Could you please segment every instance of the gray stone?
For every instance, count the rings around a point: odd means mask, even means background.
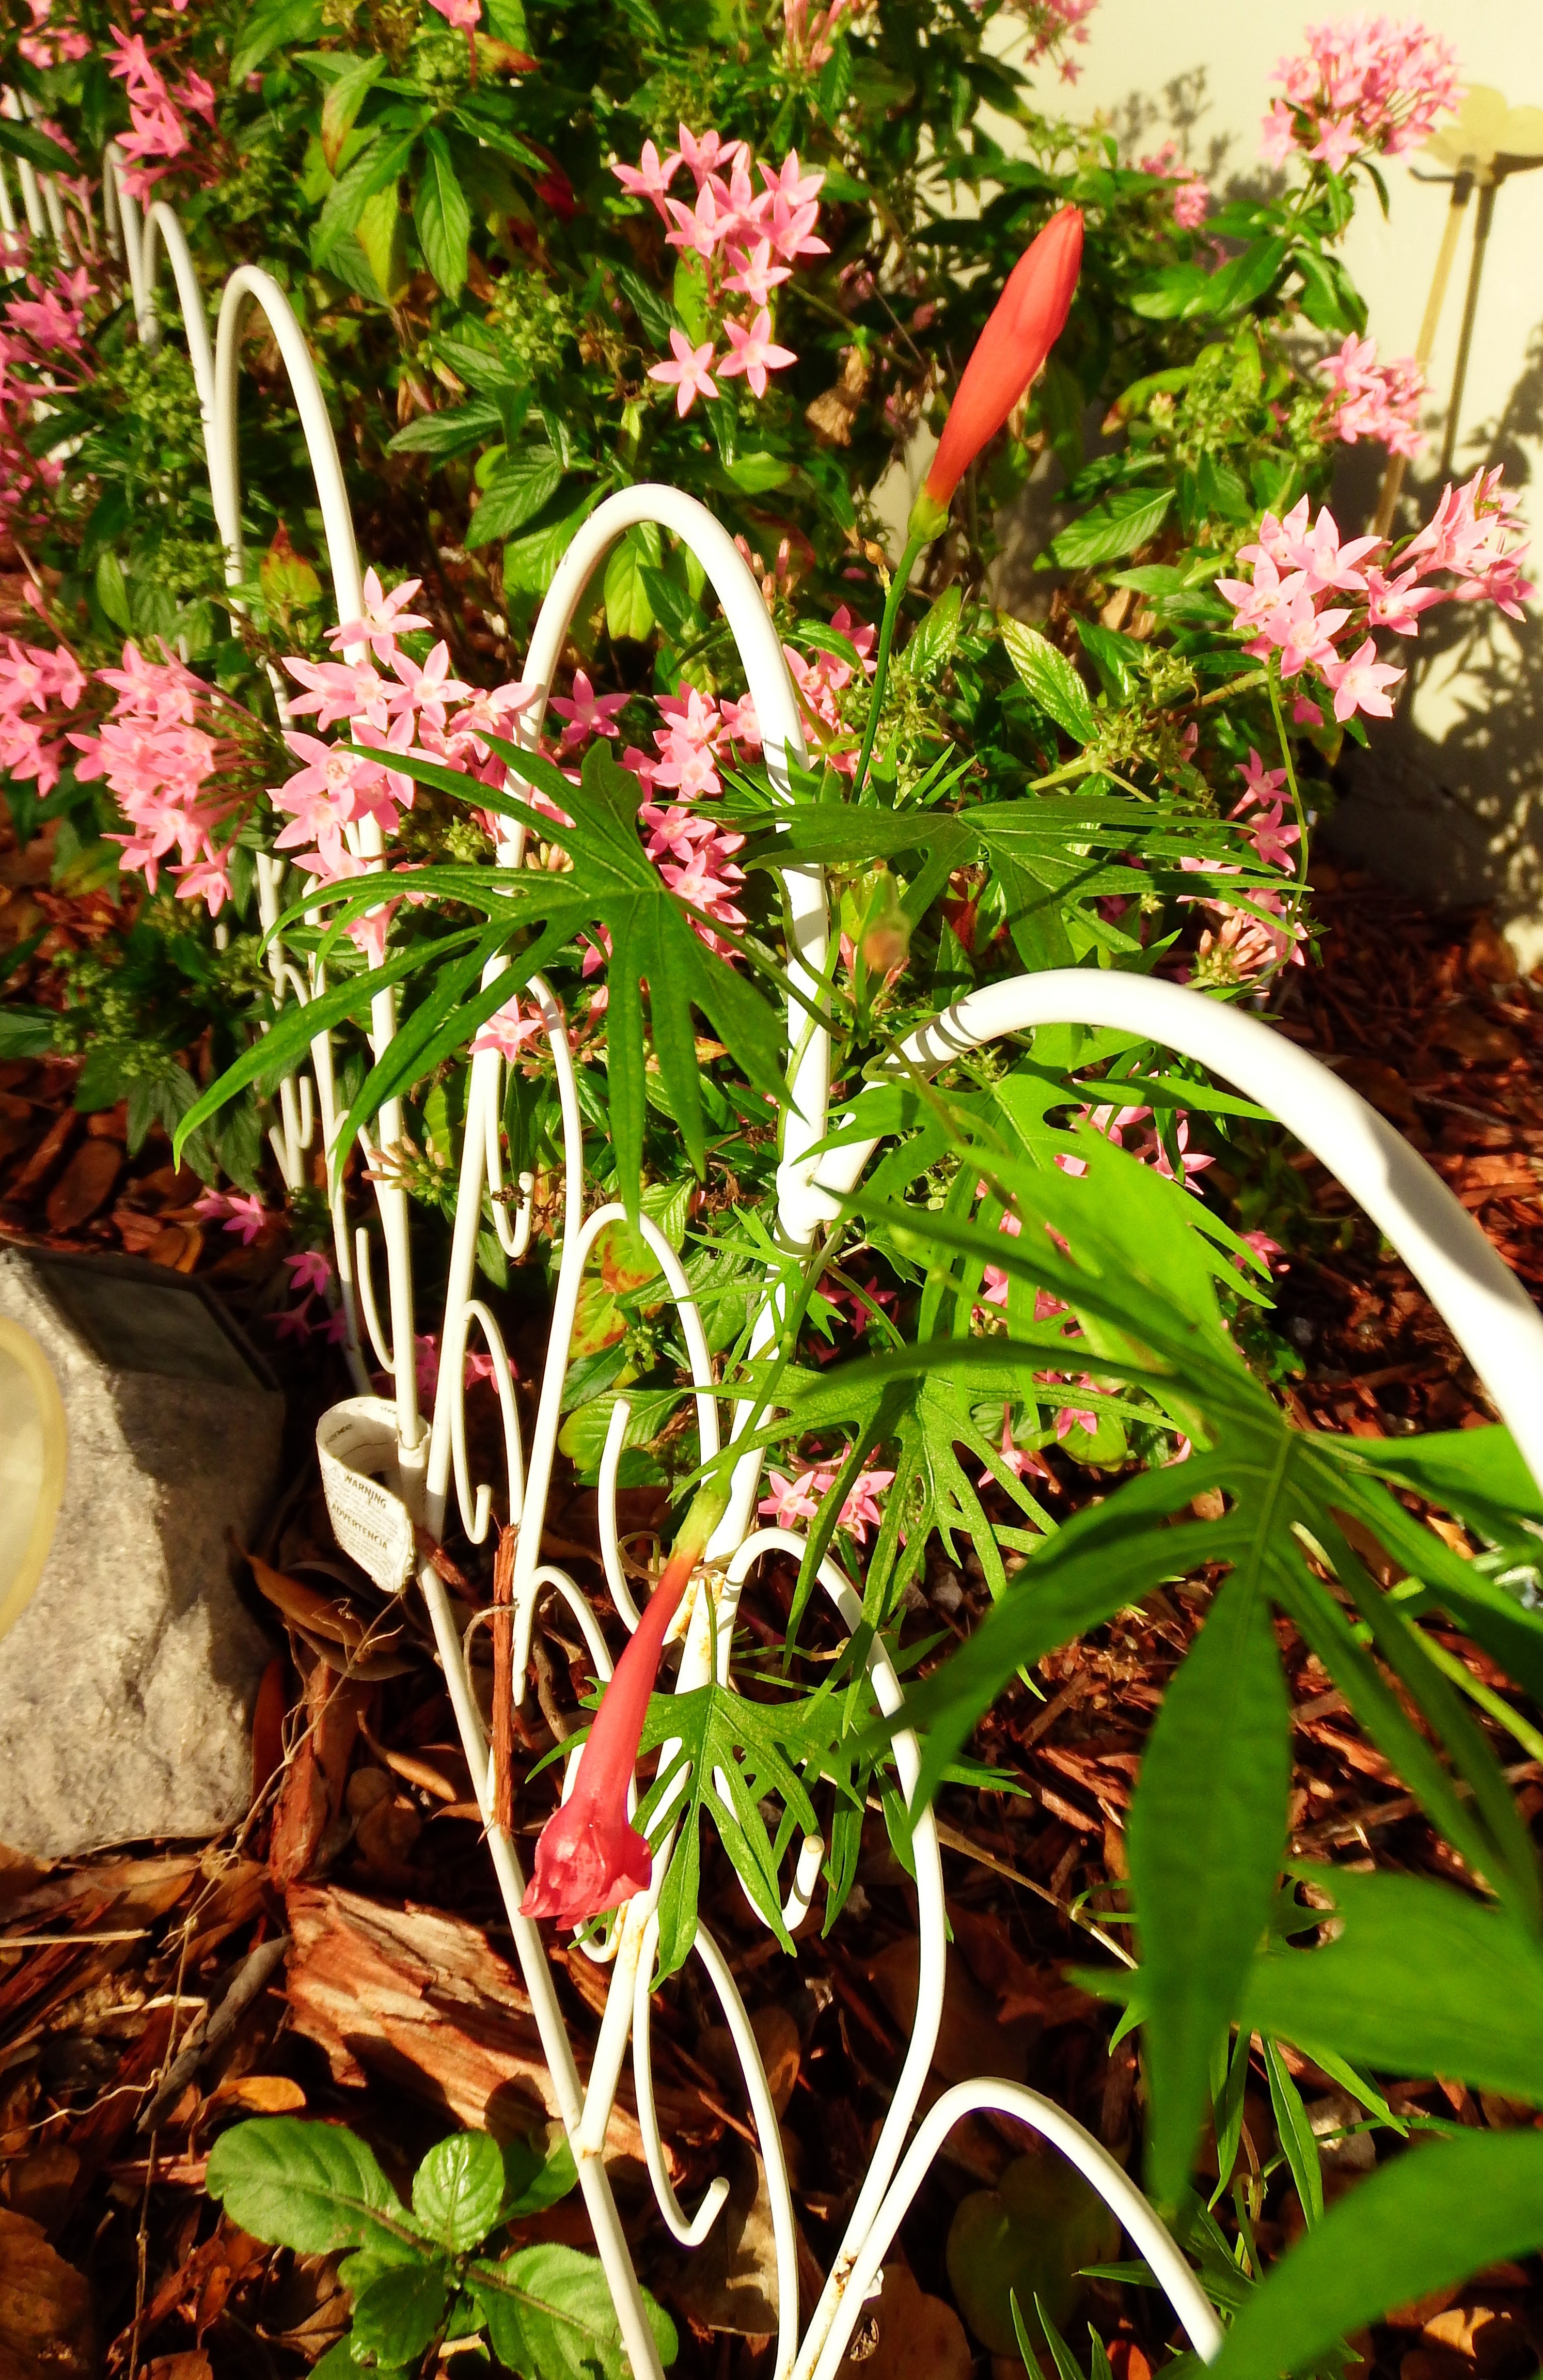
[[[59,1855],[145,1837],[209,1836],[243,1815],[250,1793],[250,1714],[257,1682],[273,1647],[234,1587],[229,1536],[248,1544],[276,1483],[284,1401],[250,1349],[200,1285],[132,1258],[76,1257],[14,1247],[0,1254],[0,1840],[31,1855]],[[47,1459],[64,1424],[63,1488]],[[51,1492],[59,1498],[51,1536],[47,1525]]]

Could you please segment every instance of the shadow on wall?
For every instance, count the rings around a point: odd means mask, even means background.
[[[1347,747],[1340,774],[1343,796],[1327,840],[1337,853],[1441,906],[1493,903],[1527,966],[1543,957],[1543,619],[1534,608],[1518,623],[1488,605],[1452,604],[1428,614],[1420,637],[1399,655],[1410,673],[1396,718],[1373,728],[1367,751]],[[1525,370],[1498,420],[1479,425],[1460,445],[1455,475],[1465,478],[1481,465],[1502,464],[1508,486],[1522,487],[1534,479],[1533,458],[1543,441],[1543,332],[1531,335]],[[1381,450],[1347,448],[1334,494],[1341,522],[1367,520],[1375,506]],[[1430,515],[1440,485],[1428,478],[1406,492],[1398,526],[1405,533]]]

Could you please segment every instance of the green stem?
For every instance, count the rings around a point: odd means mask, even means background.
[[[865,784],[886,688],[893,636],[900,607],[914,565],[928,540],[914,536],[909,539],[890,584],[881,622],[869,715],[852,785],[851,802],[859,800]]]
[[[1298,861],[1291,917],[1294,929],[1299,922],[1306,890],[1308,861],[1308,824],[1298,784],[1290,741],[1287,735],[1281,698],[1278,655],[1272,652],[1267,661],[1267,680],[1273,716],[1298,830]]]

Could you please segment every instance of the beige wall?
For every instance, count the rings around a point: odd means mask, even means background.
[[[1536,604],[1524,626],[1455,605],[1436,614],[1420,641],[1418,679],[1395,731],[1381,735],[1372,766],[1361,765],[1338,825],[1345,845],[1432,895],[1461,902],[1493,897],[1531,962],[1543,955],[1543,609]],[[1356,14],[1356,0],[1100,0],[1075,85],[1060,94],[1051,75],[1041,79],[1041,103],[1087,119],[1100,111],[1124,133],[1134,115],[1152,120],[1140,147],[1155,147],[1179,119],[1185,148],[1218,188],[1258,171],[1257,134],[1276,59],[1301,45],[1302,27]],[[1500,191],[1482,287],[1454,468],[1465,477],[1482,461],[1503,460],[1533,516],[1536,573],[1543,583],[1543,169],[1511,178]],[[1346,259],[1370,306],[1370,328],[1386,358],[1410,353],[1417,334],[1447,208],[1448,188],[1415,178],[1439,169],[1417,155],[1389,163],[1391,216],[1385,224],[1369,194],[1347,238]],[[1497,86],[1513,104],[1543,104],[1543,0],[1382,0],[1390,16],[1416,15],[1454,44],[1464,79]],[[1471,241],[1464,236],[1431,370],[1430,447],[1409,484],[1427,511],[1454,357]],[[1375,499],[1359,450],[1347,450],[1338,501],[1348,516]],[[1182,82],[1204,78],[1189,124]]]

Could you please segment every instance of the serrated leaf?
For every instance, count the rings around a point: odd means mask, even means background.
[[[364,2252],[389,2265],[420,2261],[425,2250],[418,2228],[383,2174],[371,2150],[344,2127],[285,2117],[251,2119],[225,2131],[210,2154],[205,2186],[225,2205],[232,2220],[259,2239],[311,2255],[350,2249]]]
[[[504,2160],[498,2145],[487,2133],[461,2131],[437,2143],[425,2156],[415,2174],[412,2189],[413,2211],[426,2229],[445,2247],[458,2253],[477,2247],[498,2222],[505,2188]]]
[[[388,448],[393,452],[419,452],[443,458],[457,455],[500,435],[503,419],[497,403],[480,396],[454,408],[418,417],[394,434]]]
[[[562,2245],[543,2244],[516,2251],[497,2265],[480,2262],[470,2266],[467,2284],[483,2317],[494,2354],[511,2372],[541,2374],[542,2380],[593,2380],[597,2369],[603,2380],[632,2380],[614,2307],[600,2260]],[[667,2314],[645,2291],[644,2307],[663,2365],[670,2365],[678,2352],[675,2330]]]
[[[1148,2155],[1153,2191],[1161,2203],[1175,2204],[1186,2180],[1205,2113],[1213,2050],[1233,2017],[1270,1911],[1284,1844],[1291,1767],[1289,1710],[1260,1563],[1241,1565],[1218,1591],[1194,1645],[1169,1685],[1143,1758],[1139,1785],[1128,1820],[1127,1847],[1142,1949],[1151,2107]]]
[[[449,2277],[442,2261],[425,2258],[382,2274],[356,2291],[353,2314],[353,2338],[356,2362],[370,2362],[380,2367],[401,2370],[416,2365],[443,2324],[449,2296]]]
[[[1128,490],[1079,517],[1058,534],[1048,550],[1051,559],[1061,567],[1071,569],[1089,568],[1136,551],[1148,543],[1163,525],[1174,498],[1172,488],[1156,491]]]
[[[608,631],[613,639],[628,638],[642,642],[653,632],[654,615],[642,577],[647,565],[645,556],[629,536],[622,539],[612,550],[606,565],[603,586]]]
[[[357,229],[367,202],[380,191],[392,188],[406,168],[419,138],[416,128],[396,132],[371,132],[368,144],[329,192],[311,239],[311,262],[320,269],[346,234]]]
[[[470,521],[467,543],[472,547],[505,540],[541,511],[556,492],[565,476],[559,460],[548,446],[523,447],[498,464]]]
[[[440,128],[431,126],[423,136],[424,164],[414,198],[414,219],[426,263],[442,291],[452,300],[458,298],[467,279],[471,211],[456,173],[449,145]]]
[[[323,99],[321,128],[322,151],[329,171],[336,175],[343,147],[370,90],[385,69],[387,62],[383,52],[349,59],[339,75],[329,84]]]
[[[1073,663],[1039,631],[1006,615],[999,615],[999,625],[1004,647],[1020,679],[1042,710],[1080,747],[1092,743],[1099,729],[1088,691]]]

